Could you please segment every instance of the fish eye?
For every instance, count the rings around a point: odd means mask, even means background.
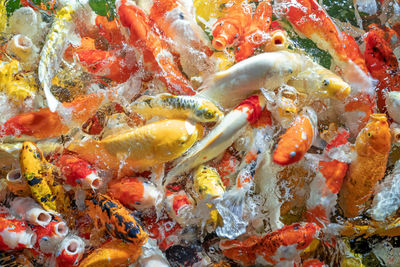
[[[330,84],[329,80],[325,79],[323,82],[323,84],[324,86],[328,86]]]
[[[369,131],[367,135],[369,136],[367,137],[371,137],[371,133]]]
[[[212,119],[214,117],[214,113],[210,111],[208,111],[204,113],[204,117],[207,119]]]

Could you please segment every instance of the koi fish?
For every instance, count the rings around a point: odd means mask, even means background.
[[[174,237],[179,234],[182,229],[180,225],[176,221],[172,219],[166,214],[164,213],[159,220],[156,215],[145,216],[144,219],[145,227],[149,234],[149,237],[156,240],[159,248],[163,251],[166,251],[170,246],[174,245],[175,241],[176,241]]]
[[[153,116],[159,116],[169,118],[187,119],[188,118],[200,122],[214,122],[223,117],[223,114],[212,102],[205,99],[192,96],[176,96],[166,93],[165,93],[154,96],[142,96],[130,105],[129,109],[134,112],[141,114],[146,120]]]
[[[222,224],[222,219],[219,214],[217,209],[212,209],[213,204],[210,200],[220,197],[224,194],[225,190],[225,186],[223,185],[218,173],[215,169],[204,165],[200,165],[194,172],[193,179],[193,184],[194,190],[197,194],[198,197],[196,199],[197,202],[201,201],[205,201],[206,205],[211,208],[210,213],[210,218],[206,223],[211,226],[213,230],[217,226]]]
[[[224,240],[220,242],[220,247],[225,256],[236,261],[245,266],[254,265],[258,257],[262,258],[264,264],[274,264],[284,260],[291,260],[303,250],[309,246],[319,231],[319,227],[311,223],[295,223],[297,224],[288,225],[271,233],[262,236],[251,236],[244,241],[232,240]]]
[[[51,219],[51,214],[42,209],[40,205],[36,201],[29,197],[17,197],[12,201],[10,205],[10,209],[11,213],[17,217],[34,225],[38,225],[42,227],[46,226],[50,223]]]
[[[58,246],[67,235],[69,230],[65,222],[53,220],[49,224],[44,227],[40,226],[34,226],[32,230],[36,233],[37,237],[37,242],[36,240],[35,248],[39,249],[43,253],[50,256],[54,252],[54,248]]]
[[[68,211],[70,203],[69,197],[67,196],[63,187],[54,179],[53,170],[54,166],[47,162],[39,148],[32,142],[26,140],[23,144],[20,154],[20,158],[21,172],[26,180],[31,190],[32,195],[43,208],[48,211]]]
[[[252,15],[251,23],[245,31],[244,35],[240,37],[237,53],[236,51],[235,57],[238,62],[247,58],[253,54],[256,48],[260,46],[267,41],[269,36],[268,32],[271,24],[272,18],[272,8],[270,0],[262,0],[258,1],[258,5],[253,16]],[[273,42],[271,39],[272,43],[277,40],[275,35]]]
[[[100,218],[101,222],[109,233],[114,237],[121,239],[126,242],[131,243],[137,246],[142,246],[146,241],[148,236],[131,212],[122,205],[119,201],[115,200],[108,196],[103,194],[90,192],[87,196],[85,203],[89,211],[89,215],[97,225],[97,218]]]
[[[395,91],[400,91],[399,64],[389,43],[379,36],[375,30],[371,29],[365,38],[365,42],[366,46],[364,54],[368,70],[369,70],[373,78],[378,79],[377,92],[377,103],[378,107],[381,112],[386,112],[385,102],[388,92]]]
[[[29,74],[19,73],[22,71],[22,67],[18,60],[13,59],[8,62],[2,62],[0,66],[0,91],[4,92],[9,96],[11,100],[15,102],[19,102],[24,100],[29,97],[33,98],[36,94],[37,90],[37,86],[33,76]]]
[[[132,45],[142,50],[144,60],[150,69],[158,73],[157,77],[166,85],[167,89],[170,93],[180,95],[180,94],[193,95],[194,91],[188,80],[181,73],[173,60],[172,54],[168,50],[168,45],[162,39],[156,28],[152,24],[148,16],[138,7],[131,1],[125,0],[119,0],[116,4],[120,21],[123,26],[129,29],[129,40]]]
[[[389,127],[387,121],[386,115],[382,114],[371,114],[369,122],[358,135],[356,140],[355,147],[357,155],[355,159],[350,165],[348,174],[345,179],[339,195],[339,203],[346,217],[354,217],[359,215],[364,209],[364,203],[368,200],[372,193],[375,184],[384,177],[388,156],[391,146],[391,139]]]
[[[83,240],[79,237],[75,235],[70,234],[62,240],[62,241],[58,247],[56,252],[55,255],[57,267],[72,266],[77,266],[79,262],[82,258],[85,251],[85,244]]]
[[[79,157],[103,169],[116,171],[122,168],[122,175],[128,175],[123,172],[135,169],[143,169],[175,159],[181,155],[197,141],[202,135],[202,126],[199,124],[194,125],[189,122],[182,120],[161,120],[137,128],[124,130],[118,133],[108,136],[100,141],[91,139],[81,142],[76,142],[72,143],[68,146],[68,150],[77,153]],[[121,166],[120,160],[124,160],[127,164]]]
[[[214,68],[213,63],[209,58],[212,53],[210,41],[200,26],[196,23],[193,11],[194,10],[192,1],[170,0],[166,1],[158,0],[154,0],[150,10],[149,18],[154,21],[159,28],[172,42],[171,46],[180,56],[180,61],[183,71],[190,77],[196,76],[200,74],[208,73],[212,72]],[[196,59],[196,64],[191,60]]]
[[[257,92],[261,87],[267,90],[272,90],[277,88],[304,69],[308,63],[301,55],[284,51],[263,53],[247,59],[240,62],[228,69],[217,73],[204,82],[200,89],[198,95],[214,101],[225,108],[232,108],[251,95]],[[225,97],[229,94],[229,98]]]
[[[93,189],[93,190],[97,189],[101,186],[102,180],[97,174],[97,171],[87,162],[74,155],[67,154],[63,154],[58,160],[56,165],[60,168],[61,173],[64,177],[66,183],[72,186],[76,186],[80,185],[86,189]]]
[[[153,184],[148,181],[144,179],[133,177],[126,177],[119,180],[112,180],[108,185],[108,191],[113,198],[121,202],[125,206],[131,209],[135,209],[142,210],[154,207],[159,203],[162,198],[161,194]]]
[[[59,68],[61,62],[61,58],[66,47],[68,36],[72,34],[73,29],[72,16],[76,11],[72,6],[68,5],[58,10],[55,17],[45,43],[41,51],[38,69],[38,77],[45,94],[48,106],[51,112],[55,111],[60,103],[50,91],[51,85],[51,81]]]
[[[217,170],[219,175],[222,182],[225,187],[229,187],[230,185],[230,181],[232,177],[236,172],[238,169],[240,163],[236,156],[230,151],[226,150],[223,155],[221,159],[215,166],[216,170]]]
[[[142,252],[141,247],[134,244],[126,243],[117,239],[115,239],[105,243],[98,248],[91,252],[87,257],[83,259],[79,266],[84,267],[98,267],[127,266],[133,263],[135,263]]]
[[[214,24],[212,30],[213,39],[212,43],[213,47],[217,50],[224,50],[227,46],[231,46],[235,40],[239,40],[239,37],[244,35],[246,28],[250,27],[252,16],[252,9],[248,2],[238,0],[240,1],[234,1],[232,5],[227,5],[224,11],[224,16],[218,19]]]
[[[241,133],[241,130],[249,123],[254,123],[259,117],[265,105],[264,99],[258,96],[252,96],[245,100],[232,111],[225,116],[209,134],[190,149],[184,157],[177,160],[174,168],[170,170],[163,182],[166,185],[174,182],[178,175],[189,171],[195,167],[203,163],[211,160],[218,156],[236,140]]]
[[[7,54],[12,56],[18,59],[21,65],[23,70],[27,71],[31,71],[38,58],[38,48],[34,45],[29,37],[20,34],[16,34],[18,35],[13,36],[11,40],[6,44],[6,50]]]
[[[105,38],[109,43],[110,44],[116,46],[122,46],[122,44],[125,40],[125,38],[121,32],[121,26],[118,20],[116,19],[109,21],[107,17],[103,16],[97,15],[95,21],[96,26],[97,26],[99,31],[99,35]]]
[[[203,23],[203,24],[209,21],[213,18],[217,18],[217,19],[223,16],[225,11],[220,8],[220,7],[225,4],[229,2],[229,0],[215,0],[217,1],[211,0],[194,0],[193,3],[196,13],[196,18],[199,23]]]
[[[27,141],[24,142],[20,153],[20,157],[21,173],[26,180],[31,190],[32,195],[35,200],[46,210],[51,211],[57,211],[56,200],[56,195],[54,195],[49,184],[48,176],[51,175],[47,169],[44,163],[46,161],[42,153],[36,146],[34,143]]]
[[[138,70],[138,66],[136,63],[132,64],[128,64],[129,61],[125,60],[125,57],[118,55],[117,51],[113,50],[107,51],[96,49],[79,49],[75,52],[83,66],[85,66],[90,73],[108,78],[118,83],[122,83],[128,80],[130,76],[134,74]]]
[[[0,136],[4,137],[5,136],[10,135],[23,138],[24,135],[39,139],[57,137],[68,132],[70,121],[73,124],[79,124],[84,122],[94,114],[100,105],[104,98],[104,95],[90,94],[89,95],[77,98],[70,103],[63,103],[62,107],[66,109],[66,111],[70,111],[72,116],[71,121],[64,120],[62,116],[57,113],[53,113],[47,108],[41,109],[37,111],[30,112],[17,115],[11,118],[4,123],[0,132]]]
[[[371,79],[349,58],[345,47],[342,35],[335,24],[323,8],[314,0],[302,0],[298,1],[288,0],[280,0],[275,3],[277,12],[288,20],[300,36],[304,36],[312,40],[319,48],[328,52],[339,66],[344,69],[343,74],[346,81],[350,82],[351,86],[356,85],[359,90],[365,91],[373,88]]]
[[[19,250],[27,248],[33,248],[36,241],[36,236],[25,222],[15,219],[11,219],[0,216],[0,250],[2,251]]]
[[[180,226],[184,227],[190,224],[188,216],[191,214],[194,207],[194,202],[183,189],[177,192],[172,191],[167,189],[166,191],[165,206],[166,211],[170,218],[174,219]]]
[[[360,224],[356,222],[346,221],[346,223],[341,226],[340,234],[347,237],[354,238],[360,236],[367,238],[372,236],[377,235],[384,237],[391,237],[398,236],[400,232],[400,222],[399,218],[395,219],[390,219],[386,221],[379,221],[371,220],[366,224]]]
[[[310,68],[300,73],[288,81],[288,85],[295,87],[299,92],[306,93],[312,96],[319,97],[327,97],[340,100],[344,100],[350,93],[351,89],[349,84],[342,80],[342,78],[329,70],[323,67],[318,64],[314,63]]]
[[[15,195],[18,196],[22,197],[26,197],[31,195],[31,191],[25,179],[22,179],[21,170],[19,169],[14,169],[7,173],[6,179],[7,181],[7,189]]]
[[[316,137],[317,131],[317,116],[314,110],[310,108],[304,108],[303,113],[297,117],[293,123],[281,137],[273,154],[273,161],[280,165],[285,165],[292,164],[301,160],[304,156],[311,146]]]

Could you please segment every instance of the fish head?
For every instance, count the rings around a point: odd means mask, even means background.
[[[389,126],[387,120],[386,114],[371,114],[370,119],[368,123],[362,130],[359,134],[356,141],[356,147],[357,151],[362,152],[367,152],[370,148],[377,152],[382,154],[386,154],[390,151],[391,145],[391,136]]]
[[[208,101],[203,101],[203,102],[199,109],[197,110],[196,115],[197,116],[199,121],[204,122],[215,122],[220,120],[224,115],[212,102],[207,100]]]
[[[35,169],[40,170],[41,168],[41,164],[45,162],[45,159],[42,152],[40,150],[33,142],[29,141],[25,141],[22,146],[20,153],[20,159],[21,169],[23,173],[28,169],[32,169],[31,170]]]
[[[341,100],[345,99],[350,93],[351,92],[351,88],[349,84],[348,84],[344,81],[338,76],[332,73],[331,75],[323,75],[319,85],[320,90],[327,93],[328,96],[336,99]]]
[[[222,182],[216,169],[202,165],[200,165],[196,170],[194,174],[194,186],[195,190],[199,193],[201,198],[208,197],[215,198],[223,195],[225,188]]]

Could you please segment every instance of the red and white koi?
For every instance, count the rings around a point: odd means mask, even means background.
[[[55,255],[57,267],[64,267],[77,266],[79,262],[82,258],[85,251],[85,244],[83,240],[79,237],[71,234],[65,237],[58,247]]]
[[[56,165],[60,168],[61,174],[65,179],[66,183],[74,187],[79,185],[86,189],[91,189],[95,190],[99,188],[102,183],[102,179],[98,175],[96,169],[92,167],[90,163],[72,154],[64,154],[57,160]]]
[[[33,199],[29,197],[18,197],[13,200],[10,205],[10,209],[11,213],[15,215],[16,217],[26,221],[32,224],[37,225],[43,227],[47,226],[50,222],[52,217],[50,213],[45,210]]]
[[[161,202],[162,198],[161,192],[157,189],[155,185],[148,181],[142,178],[130,177],[126,177],[119,180],[112,180],[108,185],[108,191],[113,197],[119,201],[125,206],[131,209],[143,210],[157,206]]]
[[[167,189],[166,194],[165,205],[166,211],[170,217],[182,226],[189,225],[189,217],[192,213],[194,206],[193,200],[188,196],[184,190],[180,190],[179,192],[174,192]]]
[[[16,219],[12,219],[5,217],[0,216],[0,250],[3,251],[15,250],[19,250],[27,248],[32,248],[36,242],[36,235],[29,227],[25,222]]]
[[[47,255],[51,255],[58,246],[67,235],[69,231],[68,227],[65,222],[53,220],[47,225],[45,227],[41,226],[35,226],[31,229],[37,234],[37,240],[35,246],[41,252]]]

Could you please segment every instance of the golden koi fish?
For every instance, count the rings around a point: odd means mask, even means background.
[[[354,217],[360,215],[364,208],[364,203],[368,200],[372,193],[374,187],[377,182],[383,178],[385,173],[389,152],[391,148],[391,137],[386,115],[382,114],[371,114],[369,122],[362,130],[357,137],[355,147],[357,155],[355,159],[350,165],[348,174],[344,181],[339,197],[339,203],[343,210],[346,217]]]
[[[199,124],[194,125],[189,122],[182,120],[163,120],[148,124],[138,128],[130,129],[108,136],[100,141],[90,139],[83,142],[76,142],[69,145],[68,149],[79,154],[81,158],[104,169],[110,169],[115,172],[121,168],[125,171],[136,169],[145,169],[149,167],[175,159],[181,155],[197,141],[202,135],[202,126]],[[121,164],[121,160],[126,160],[126,165]]]

